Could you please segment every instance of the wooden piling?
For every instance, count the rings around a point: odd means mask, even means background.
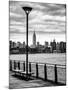
[[[25,71],[25,62],[23,62],[23,71]]]
[[[47,67],[45,63],[44,68],[44,80],[47,80]]]
[[[20,71],[20,61],[18,61],[18,68]]]
[[[31,72],[31,63],[29,61],[29,72]]]
[[[38,63],[36,63],[36,78],[38,78]]]
[[[14,59],[14,69],[16,69],[16,63]]]
[[[12,61],[10,59],[10,71],[12,71]]]
[[[57,68],[56,63],[54,68],[55,76],[55,83],[57,83],[58,82],[57,77]]]

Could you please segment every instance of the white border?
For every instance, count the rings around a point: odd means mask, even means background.
[[[8,68],[9,65],[9,47],[8,49],[9,45],[9,42],[8,44],[9,40],[9,2],[8,1],[10,0],[0,0],[0,90],[7,90],[8,89],[9,81],[9,71],[8,73],[9,69],[8,71],[9,67]],[[68,9],[68,5],[67,2],[68,4],[68,0],[25,0],[27,1],[38,2],[53,3],[63,4],[67,4],[67,7]],[[46,90],[44,89],[52,90],[57,89],[55,90],[59,89],[63,89],[61,90],[67,89],[68,85],[68,78],[67,81],[67,86],[63,86],[57,87],[59,86],[55,87],[48,87],[34,88],[30,88],[28,89],[42,90],[40,89]],[[18,1],[26,1],[24,0],[15,0]],[[68,42],[67,45],[68,47]],[[19,90],[18,88],[17,90]]]

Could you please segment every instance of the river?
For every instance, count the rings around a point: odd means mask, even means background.
[[[31,62],[37,62],[44,63],[57,64],[65,65],[66,63],[66,54],[64,53],[49,53],[51,54],[46,53],[48,54],[42,53],[38,54],[29,54],[28,57],[28,61]],[[26,55],[24,54],[13,54],[9,56],[9,59],[12,60],[17,60],[26,61]]]

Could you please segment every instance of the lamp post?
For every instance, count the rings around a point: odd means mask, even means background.
[[[24,10],[26,14],[26,78],[28,78],[28,16],[30,12],[32,9],[31,7],[22,7],[23,11]]]

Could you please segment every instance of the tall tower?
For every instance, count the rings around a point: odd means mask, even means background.
[[[33,45],[36,46],[36,35],[34,30],[33,37]]]

